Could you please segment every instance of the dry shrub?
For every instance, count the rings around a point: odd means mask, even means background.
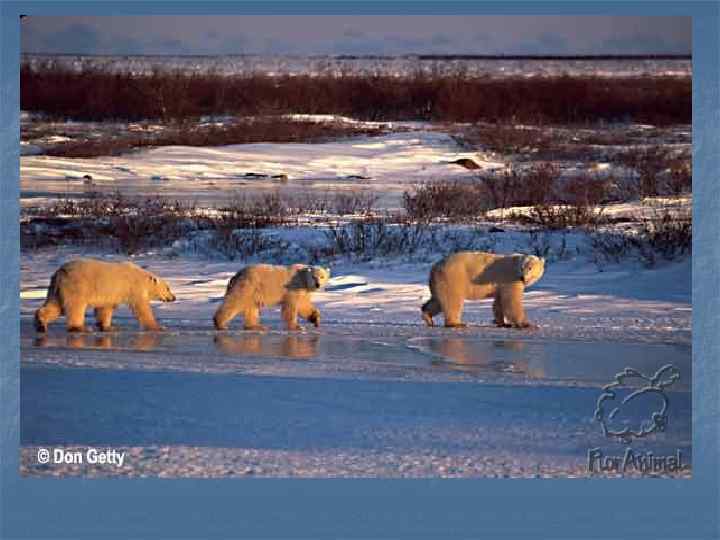
[[[336,214],[341,216],[361,214],[362,215],[368,215],[372,213],[375,206],[380,198],[376,193],[369,191],[339,191],[334,194],[331,204],[332,211]]]
[[[531,221],[549,229],[563,229],[573,227],[595,227],[604,221],[603,210],[599,205],[607,199],[609,180],[590,175],[578,176],[563,180],[561,186],[559,181],[558,170],[552,166],[539,172],[539,176],[548,188],[549,195],[543,200],[538,197],[532,207],[530,214]]]
[[[540,151],[555,147],[557,143],[555,139],[541,129],[531,129],[517,127],[511,124],[501,124],[497,123],[492,125],[484,124],[478,124],[467,129],[463,135],[464,142],[475,147],[481,146],[488,150],[507,155],[528,152],[536,148]]]
[[[531,205],[544,203],[555,198],[557,185],[560,173],[559,168],[555,165],[551,163],[541,163],[532,167],[523,174],[522,179],[522,188],[524,200],[518,201],[522,204],[527,204]]]
[[[61,199],[44,208],[25,209],[21,226],[22,248],[35,248],[66,243],[76,243],[109,246],[129,255],[150,247],[165,247],[190,233],[203,232],[201,240],[207,247],[231,259],[246,254],[258,253],[272,245],[274,240],[259,232],[267,228],[297,226],[301,215],[332,212],[336,214],[370,216],[378,195],[368,191],[328,193],[324,196],[284,196],[278,191],[257,195],[236,194],[224,205],[209,212],[191,203],[183,203],[160,197],[143,198],[127,197],[118,192],[110,194],[92,193],[85,200]]]
[[[673,260],[692,252],[692,217],[690,208],[656,207],[649,216],[643,220],[642,236],[652,252],[658,254],[667,260]]]
[[[266,234],[260,229],[249,229],[249,230],[225,228],[223,227],[215,230],[204,243],[202,250],[214,252],[219,254],[229,260],[246,259],[264,252],[271,248],[278,247],[278,241]],[[195,246],[195,250],[200,250],[200,246]]]
[[[692,163],[688,160],[677,159],[672,161],[670,164],[670,175],[666,182],[666,190],[668,194],[677,196],[683,194],[692,193]]]
[[[636,175],[626,180],[625,189],[625,198],[636,198],[651,197],[659,195],[677,195],[692,192],[692,168],[691,161],[688,157],[669,155],[666,149],[661,146],[652,146],[643,149],[627,151],[620,154],[615,158],[618,162],[634,170]]]
[[[670,261],[680,259],[692,253],[692,217],[690,208],[676,207],[654,207],[651,213],[641,220],[640,230],[634,231],[604,231],[594,233],[591,238],[591,242],[595,255],[595,263],[601,268],[608,263],[619,263],[625,259],[639,259],[646,267],[652,267],[656,265],[659,258]]]
[[[446,218],[454,220],[472,220],[482,217],[489,208],[488,190],[484,184],[478,181],[468,182],[442,180],[423,183],[412,187],[412,191],[403,192],[403,206],[408,217],[414,220],[428,220],[438,218]]]
[[[499,209],[505,209],[514,205],[519,198],[519,194],[522,188],[522,182],[520,177],[515,170],[508,170],[501,173],[481,177],[487,192],[489,204],[490,208]]]
[[[228,204],[217,209],[217,216],[213,221],[213,227],[226,230],[245,229],[256,229],[291,224],[293,219],[303,210],[298,208],[293,208],[290,202],[276,191],[259,195],[249,196],[243,194],[234,196]]]
[[[226,239],[231,238],[236,230],[256,230],[272,226],[289,225],[295,223],[297,210],[291,210],[287,203],[276,192],[256,197],[236,197],[213,214],[208,214],[191,203],[183,203],[160,197],[143,198],[127,197],[118,192],[109,195],[96,193],[86,199],[76,200],[67,199],[58,201],[46,208],[29,210],[21,227],[24,247],[37,247],[50,244],[77,243],[112,246],[121,252],[131,254],[147,248],[164,246],[194,230],[209,230]]]
[[[604,178],[592,175],[579,175],[565,181],[563,187],[563,199],[570,204],[578,206],[596,206],[607,201],[611,182],[610,178]]]
[[[555,230],[559,230],[577,227],[594,227],[603,222],[603,212],[602,208],[585,205],[557,204],[546,204],[534,205],[530,210],[529,219],[530,221],[546,229]]]
[[[391,216],[373,216],[343,224],[331,224],[326,233],[328,244],[322,255],[326,257],[347,256],[359,257],[364,260],[369,260],[378,256],[412,255],[433,240],[434,231],[426,222],[401,219]]]
[[[515,169],[504,170],[500,173],[481,177],[487,189],[490,202],[492,208],[505,209],[514,206],[527,206],[544,204],[550,201],[556,200],[556,187],[559,176],[559,169],[551,163],[540,163],[520,172]]]
[[[47,208],[34,210],[26,223],[21,226],[23,233],[23,247],[70,242],[110,245],[125,253],[132,254],[145,247],[153,247],[180,236],[188,230],[188,219],[196,213],[194,205],[162,198],[130,198],[116,192],[109,195],[93,193],[87,199],[77,200],[63,199],[52,204]]]

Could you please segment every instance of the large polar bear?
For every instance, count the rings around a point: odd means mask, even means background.
[[[311,293],[323,287],[329,279],[330,271],[321,267],[311,267],[300,264],[285,266],[258,264],[244,267],[229,281],[223,302],[214,315],[215,329],[224,330],[233,318],[242,312],[245,330],[262,330],[266,328],[259,324],[259,311],[264,307],[270,307],[278,304],[282,304],[282,316],[290,330],[300,330],[297,320],[298,315],[319,327],[320,312],[310,301]]]
[[[525,289],[539,280],[543,276],[545,260],[539,257],[521,254],[499,255],[483,252],[467,252],[454,253],[434,265],[431,269],[429,283],[432,298],[421,307],[423,320],[430,326],[434,326],[433,317],[443,311],[446,327],[465,327],[461,320],[464,300],[477,300],[494,297],[493,309],[496,325],[504,327],[526,328],[531,326],[527,319],[523,306],[523,294]]]
[[[89,331],[84,323],[86,309],[90,306],[94,307],[97,326],[102,332],[112,330],[111,322],[114,309],[119,305],[127,304],[145,330],[160,330],[164,329],[156,321],[149,303],[154,300],[172,302],[176,300],[167,283],[153,274],[130,262],[109,262],[93,259],[76,259],[61,266],[52,276],[45,303],[35,314],[35,327],[38,332],[46,332],[48,324],[65,314],[67,329],[71,332]]]

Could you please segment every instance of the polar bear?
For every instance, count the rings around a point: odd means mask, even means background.
[[[434,325],[433,317],[443,311],[446,327],[463,327],[461,316],[465,300],[477,300],[493,297],[494,324],[504,327],[527,328],[533,326],[528,322],[523,306],[523,291],[539,280],[544,272],[545,259],[539,257],[520,254],[498,255],[490,253],[466,251],[450,255],[433,266],[430,273],[429,285],[432,298],[421,307],[423,320],[430,326]]]
[[[109,262],[93,259],[76,259],[61,266],[52,276],[45,303],[35,314],[35,327],[38,332],[47,332],[47,325],[62,315],[66,316],[66,325],[69,332],[90,331],[85,325],[85,313],[88,306],[94,307],[97,328],[102,331],[110,331],[113,311],[118,305],[124,304],[128,305],[144,330],[160,330],[164,329],[156,322],[149,301],[175,302],[176,298],[165,281],[153,274],[130,262]]]
[[[329,280],[330,270],[320,267],[311,267],[300,264],[285,266],[261,264],[244,267],[229,281],[223,302],[214,315],[215,329],[225,330],[232,319],[242,312],[245,330],[262,330],[266,328],[259,324],[259,313],[261,308],[282,304],[282,316],[289,330],[300,330],[297,320],[298,315],[319,327],[320,311],[310,302],[310,294],[324,286]]]

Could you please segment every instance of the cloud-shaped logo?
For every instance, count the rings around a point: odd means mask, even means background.
[[[667,364],[659,369],[651,378],[632,368],[626,368],[621,372],[617,373],[613,382],[603,387],[603,392],[597,401],[594,419],[601,423],[604,435],[609,438],[615,438],[627,443],[634,439],[646,437],[652,433],[664,431],[668,420],[669,399],[664,390],[680,378],[680,370],[672,364]],[[625,426],[621,429],[617,429],[610,425],[624,407],[628,406],[632,401],[636,405],[648,405],[647,417],[635,428]],[[625,389],[629,392],[616,406],[618,394]]]

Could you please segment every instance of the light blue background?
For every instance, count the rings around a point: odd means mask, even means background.
[[[129,2],[0,2],[0,55],[2,66],[0,97],[0,314],[0,341],[3,345],[0,367],[0,391],[2,418],[0,463],[2,507],[0,538],[244,537],[371,538],[401,537],[414,538],[482,537],[559,538],[718,538],[718,429],[720,276],[720,141],[718,4],[714,2],[591,2],[427,3],[285,2],[227,3]],[[693,480],[292,480],[258,479],[226,480],[151,480],[23,479],[18,476],[19,321],[19,91],[19,14],[44,15],[195,14],[360,14],[434,14],[693,15],[693,127],[694,161],[693,336]]]

